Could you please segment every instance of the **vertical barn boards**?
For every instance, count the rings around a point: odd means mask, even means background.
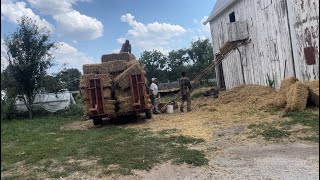
[[[288,17],[290,24],[290,31],[291,35],[293,52],[296,75],[298,79],[305,81],[315,80],[319,80],[319,0],[287,0],[288,10]]]
[[[228,30],[229,16],[230,13],[235,12],[236,21],[246,22],[248,34],[251,41],[249,44],[239,47],[240,55],[238,51],[235,51],[227,57],[223,63],[223,70],[227,90],[246,82],[246,84],[254,84],[267,85],[266,80],[268,74],[271,79],[275,80],[275,87],[279,89],[281,80],[286,77],[294,75],[292,54],[290,46],[290,37],[289,33],[286,6],[285,0],[237,0],[218,15],[216,16],[210,21],[211,33],[213,41],[213,52],[217,52],[222,45],[228,41],[229,34]],[[242,70],[241,66],[243,66],[244,76],[244,80],[241,72]]]

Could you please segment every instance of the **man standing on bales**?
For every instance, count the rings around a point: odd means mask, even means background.
[[[188,112],[191,111],[191,104],[190,95],[191,89],[191,85],[190,81],[188,77],[186,77],[186,72],[182,72],[182,76],[179,80],[180,90],[181,96],[181,100],[180,111],[183,112],[184,112],[183,108],[184,106],[184,102],[187,101],[187,110]]]
[[[157,80],[156,78],[152,78],[151,80],[152,82],[150,86],[150,97],[153,107],[153,112],[154,114],[158,114],[161,112],[158,110],[157,97],[159,97],[158,90]]]
[[[127,52],[131,54],[131,45],[129,41],[130,40],[126,40],[124,44],[123,44],[121,49],[120,52],[120,53],[125,52]]]

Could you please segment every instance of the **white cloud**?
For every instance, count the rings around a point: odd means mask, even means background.
[[[191,41],[195,41],[199,39],[206,39],[211,37],[210,34],[210,27],[209,22],[207,25],[203,25],[203,23],[208,17],[209,16],[205,16],[200,20],[194,19],[192,20],[193,24],[193,28],[188,31],[190,33],[190,37],[192,37]]]
[[[62,1],[44,0],[28,0],[32,7],[37,9],[44,14],[51,15],[57,24],[57,28],[59,32],[58,36],[70,37],[77,40],[84,40],[95,39],[103,35],[103,25],[100,21],[95,18],[87,16],[73,9],[72,5],[78,2],[88,2],[91,0],[66,0]]]
[[[208,16],[204,16],[202,20],[201,21],[202,29],[205,31],[210,32],[210,23],[208,23],[205,25],[202,24],[208,19]]]
[[[65,36],[72,37],[75,39],[83,40],[90,39],[95,39],[102,36],[103,32],[103,26],[101,22],[94,18],[84,15],[81,14],[77,11],[73,10],[73,11],[63,14],[55,15],[53,17],[57,22],[58,28]]]
[[[49,0],[28,0],[28,1],[32,6],[40,11],[45,14],[52,15],[54,15],[68,12],[72,11],[72,3],[76,2],[74,1],[76,0],[65,0],[61,1]]]
[[[1,17],[13,23],[18,24],[18,22],[21,18],[23,16],[27,16],[32,19],[36,21],[34,22],[41,28],[46,28],[51,31],[55,30],[54,29],[54,27],[48,22],[43,18],[42,18],[34,13],[31,9],[26,7],[26,3],[24,2],[16,2],[8,0],[4,0],[6,1],[1,1]]]
[[[76,68],[80,70],[82,73],[82,65],[85,64],[90,64],[97,63],[93,58],[88,56],[84,53],[80,51],[74,47],[65,42],[59,42],[57,45],[58,49],[53,50],[52,53],[55,58],[54,60],[57,65],[51,68],[51,72],[58,72],[57,67],[60,67],[65,65],[66,68]]]
[[[80,72],[82,72],[82,65],[85,64],[89,64],[98,63],[92,59],[94,58],[88,56],[74,47],[64,42],[60,42],[58,43],[57,44],[57,49],[51,50],[51,52],[55,58],[54,59],[55,66],[51,67],[49,70],[50,73],[57,73],[61,67],[71,68],[75,68],[79,69]],[[1,71],[3,71],[7,66],[8,65],[8,61],[6,57],[6,53],[7,51],[4,44],[4,41],[5,40],[1,39]]]
[[[121,44],[125,43],[126,39],[127,38],[118,38],[117,41],[120,45]]]
[[[129,39],[132,45],[138,47],[142,51],[155,49],[164,52],[168,51],[168,45],[174,42],[174,38],[178,37],[182,35],[188,31],[179,25],[174,25],[172,24],[155,22],[147,24],[144,24],[135,20],[133,15],[129,14],[121,16],[120,20],[127,23],[131,26],[131,29],[127,32],[126,36],[116,40],[120,43],[122,43],[124,39]]]

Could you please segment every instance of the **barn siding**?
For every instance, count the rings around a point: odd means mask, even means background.
[[[288,2],[288,11],[290,24],[290,28],[292,37],[292,42],[294,51],[294,60],[297,78],[304,81],[309,80],[319,80],[319,18],[319,0],[292,0]],[[314,47],[315,63],[314,65],[307,65],[305,56],[304,49],[310,47]]]
[[[238,51],[233,52],[223,61],[223,66],[226,88],[229,89],[245,82],[247,84],[255,84],[266,85],[267,74],[275,81],[275,87],[279,89],[281,81],[287,77],[295,75],[295,70],[298,66],[300,74],[314,74],[312,77],[308,76],[311,79],[319,79],[319,70],[314,70],[319,67],[318,36],[318,27],[313,23],[318,23],[319,17],[308,16],[308,23],[313,25],[313,30],[309,24],[311,37],[318,37],[311,41],[316,50],[315,54],[317,58],[315,65],[310,66],[302,65],[306,61],[302,59],[304,49],[301,46],[295,55],[300,57],[299,63],[296,62],[294,69],[293,54],[291,47],[291,39],[288,25],[292,20],[288,22],[288,14],[286,0],[239,0],[210,22],[211,34],[213,41],[213,52],[217,52],[222,45],[227,42],[228,37],[227,26],[229,22],[229,14],[234,11],[236,17],[236,21],[246,21],[248,26],[249,36],[252,42],[239,48],[241,54],[244,73],[244,80],[242,77],[240,56]],[[306,42],[301,36],[304,31],[301,30],[304,26],[296,28],[303,23],[298,21],[294,30],[297,38],[296,43]],[[312,3],[314,7],[313,11],[318,11],[318,2]],[[291,8],[296,8],[297,0],[291,5]],[[295,17],[300,16],[300,14],[294,13]],[[297,75],[298,78],[302,80],[301,75]],[[294,12],[298,10],[291,10]]]

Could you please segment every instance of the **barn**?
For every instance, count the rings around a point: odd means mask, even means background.
[[[282,80],[290,76],[294,76],[301,81],[319,80],[319,0],[217,0],[210,15],[204,24],[210,23],[211,35],[215,60],[223,60],[216,68],[218,85],[222,88],[230,89],[241,84],[250,84],[271,85],[268,82],[274,81],[273,86],[278,89]]]

